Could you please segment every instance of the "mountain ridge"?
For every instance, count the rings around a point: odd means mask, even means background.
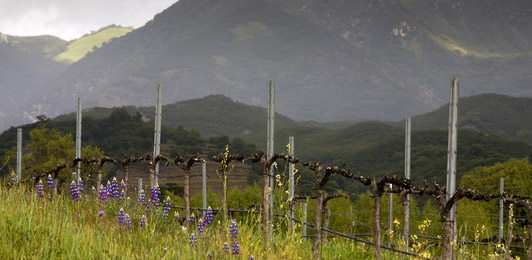
[[[448,99],[448,77],[453,76],[461,78],[463,97],[488,92],[532,96],[530,85],[532,26],[529,16],[532,12],[532,2],[519,0],[507,5],[494,0],[392,1],[326,1],[308,0],[286,1],[274,0],[242,1],[181,0],[156,16],[144,26],[98,49],[70,67],[63,74],[41,87],[47,90],[46,95],[38,95],[29,100],[40,108],[22,112],[33,115],[46,114],[52,117],[68,111],[75,103],[76,97],[80,96],[88,106],[118,106],[127,105],[144,106],[152,103],[151,88],[159,83],[165,87],[165,104],[213,94],[223,94],[243,103],[266,106],[267,80],[274,79],[277,85],[277,111],[299,120],[329,121],[350,120],[397,120],[404,117],[437,108]]]

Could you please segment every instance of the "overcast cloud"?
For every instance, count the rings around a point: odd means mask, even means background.
[[[0,0],[0,32],[6,34],[22,36],[39,35],[54,35],[67,40],[75,39],[85,34],[111,24],[126,26],[140,27],[153,18],[155,14],[159,13],[170,6],[178,0]]]

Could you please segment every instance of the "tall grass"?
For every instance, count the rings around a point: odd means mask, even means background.
[[[0,248],[1,259],[224,259],[248,259],[252,256],[256,259],[311,259],[311,239],[304,242],[298,227],[294,233],[284,230],[286,218],[277,220],[273,249],[265,249],[260,230],[260,216],[249,213],[243,213],[234,215],[238,228],[238,241],[240,248],[240,254],[234,255],[223,250],[224,243],[231,245],[229,223],[223,223],[222,216],[215,216],[212,224],[207,227],[203,233],[197,233],[197,221],[185,227],[170,213],[168,218],[162,219],[162,209],[151,207],[147,213],[145,205],[137,205],[136,201],[126,199],[120,200],[111,197],[107,203],[98,201],[96,194],[81,194],[81,201],[73,201],[69,194],[58,195],[50,199],[40,198],[33,192],[22,186],[18,188],[0,188],[0,234],[2,241]],[[322,259],[372,259],[372,250],[350,241],[338,238],[331,238],[322,248]],[[130,229],[125,225],[117,223],[118,212],[122,208],[131,217],[132,225]],[[140,228],[139,223],[142,215],[147,215],[147,227]],[[190,245],[191,234],[197,236],[197,248]],[[196,216],[202,215],[196,211]],[[101,210],[103,215],[98,215]]]

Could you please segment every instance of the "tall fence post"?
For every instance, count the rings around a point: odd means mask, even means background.
[[[504,204],[504,200],[502,196],[504,192],[504,178],[500,178],[500,193],[501,197],[499,203],[499,228],[498,241],[499,243],[502,241],[503,235],[503,214]]]
[[[22,173],[21,174],[22,164],[22,128],[17,128],[17,161],[16,172],[17,180],[21,181],[21,177]]]
[[[393,232],[393,197],[392,188],[393,188],[392,184],[389,184],[389,190],[390,188],[389,197],[389,207],[388,222],[388,226],[390,230],[389,232]],[[388,244],[390,247],[392,242],[391,239],[391,233],[388,237]]]
[[[142,178],[138,178],[138,188],[137,192],[138,194],[138,198],[140,198],[143,185],[143,180]]]
[[[77,107],[76,122],[76,158],[81,158],[81,145],[82,125],[82,114],[81,107],[82,107],[81,103],[81,99],[82,98],[78,97]],[[82,162],[78,161],[76,167],[76,181],[79,181],[81,178],[81,163]]]
[[[293,163],[289,163],[289,196],[291,201],[290,202],[290,207],[291,227],[293,232],[294,222],[294,205],[293,201],[295,194],[295,189],[294,191],[295,186],[294,173],[294,165]],[[294,136],[289,136],[289,155],[293,158],[295,158],[294,151]]]
[[[303,237],[303,241],[306,241],[307,233],[307,205],[304,201],[303,206],[303,222],[302,229]]]
[[[449,118],[448,149],[447,176],[446,189],[447,187],[446,197],[447,201],[452,197],[455,192],[456,178],[456,167],[457,145],[457,122],[458,110],[459,82],[458,78],[451,78],[450,100],[449,105]],[[457,227],[455,222],[456,218],[456,205],[453,205],[450,212],[451,236],[451,241],[455,240],[456,233]],[[453,258],[453,244],[450,247],[450,257]]]
[[[207,185],[206,166],[206,162],[204,159],[202,162],[202,192],[203,198],[202,196],[203,201],[202,206],[203,204],[203,214],[205,217],[207,206]]]
[[[409,180],[411,179],[410,173],[411,167],[411,117],[406,117],[405,128],[405,171],[404,169],[406,179]],[[403,237],[406,248],[409,248],[409,224],[410,226],[409,210],[410,194],[406,194],[406,201],[404,206],[405,208],[404,216]]]
[[[267,135],[268,140],[267,145],[267,158],[269,159],[273,157],[274,151],[274,132],[275,110],[275,83],[273,80],[269,80],[268,103],[268,121],[267,128],[268,126]],[[265,212],[265,214],[270,214],[269,232],[270,240],[270,245],[273,245],[273,215],[274,209],[273,205],[274,199],[274,190],[275,186],[273,167],[271,167],[270,172],[270,212]]]
[[[157,95],[155,111],[155,124],[154,143],[154,147],[153,158],[157,157],[160,153],[161,130],[161,125],[162,103],[162,86],[158,84],[157,89]],[[159,173],[159,165],[158,161],[155,167],[155,185],[158,185]]]

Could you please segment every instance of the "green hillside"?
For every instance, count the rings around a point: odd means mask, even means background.
[[[266,108],[257,106],[248,105],[234,101],[229,98],[222,95],[212,95],[203,98],[195,99],[179,102],[173,104],[163,105],[162,112],[162,125],[172,128],[177,128],[183,126],[188,129],[196,129],[200,131],[202,135],[208,137],[224,135],[229,136],[246,135],[261,132],[265,130],[267,125]],[[133,114],[139,111],[145,120],[153,119],[155,112],[154,107],[138,107],[128,106],[123,108]],[[84,110],[83,114],[96,118],[101,118],[108,117],[114,109],[108,108],[90,108]],[[297,122],[283,115],[276,113],[276,128],[281,129],[286,127],[300,125]],[[75,119],[75,114],[71,113],[53,119],[58,120]]]
[[[511,158],[523,158],[532,157],[532,146],[521,142],[507,140],[498,136],[483,134],[468,130],[460,130],[458,134],[457,181],[465,173],[479,166],[490,166],[496,163],[506,161]],[[424,130],[412,132],[411,163],[411,175],[414,182],[420,184],[426,179],[429,183],[436,181],[445,186],[445,180],[447,164],[447,148],[448,136],[446,130]],[[346,162],[349,168],[357,172],[382,174],[386,172],[392,174],[402,175],[404,171],[404,135],[398,135],[376,144],[369,148],[358,151],[344,153],[336,162]]]
[[[88,53],[93,51],[95,48],[99,48],[105,43],[109,43],[112,39],[120,37],[132,31],[131,28],[120,27],[114,26],[110,26],[101,29],[96,32],[82,37],[68,44],[67,49],[53,58],[54,60],[65,63],[72,63],[76,62],[82,58]]]
[[[482,94],[475,96],[460,98],[458,108],[458,127],[464,129],[469,129],[475,131],[497,135],[514,140],[522,141],[532,145],[532,98],[524,97],[513,97],[496,94]],[[448,125],[448,104],[434,111],[414,117],[412,119],[412,128],[420,130],[427,129],[447,129]],[[404,128],[404,120],[395,125]]]
[[[144,155],[153,151],[153,121],[145,122],[140,113],[132,114],[128,113],[126,109],[119,108],[112,111],[108,117],[102,118],[95,118],[85,115],[83,119],[83,145],[92,145],[100,148],[106,155],[114,157],[134,155]],[[196,130],[189,130],[182,127],[174,128],[162,127],[161,138],[161,153],[174,158],[179,152],[185,156],[199,154],[210,156],[220,153],[227,143],[231,146],[231,151],[236,153],[249,154],[256,151],[255,147],[238,140],[231,140],[227,138],[214,138],[208,139],[202,138],[200,132]],[[75,119],[58,121],[45,119],[38,122],[21,126],[23,130],[23,139],[25,145],[31,140],[29,134],[33,129],[45,127],[51,129],[57,129],[62,133],[75,135]],[[4,162],[6,150],[16,149],[16,128],[12,127],[0,134],[0,157]],[[3,168],[0,175],[7,173],[7,169]]]
[[[404,171],[404,129],[383,123],[375,122],[362,122],[349,127],[338,130],[314,127],[295,127],[276,130],[275,151],[284,152],[290,135],[295,136],[295,155],[304,161],[319,160],[325,164],[333,163],[338,164],[345,163],[347,168],[356,173],[382,175],[386,173],[401,176]],[[457,181],[465,173],[479,166],[488,166],[514,158],[532,157],[532,146],[522,142],[509,140],[495,135],[481,133],[462,128],[458,134],[458,155],[457,168],[458,174]],[[426,179],[429,183],[436,181],[441,184],[445,185],[448,137],[447,130],[417,130],[412,133],[412,140],[411,155],[412,161],[411,176],[415,183],[420,184]],[[242,136],[243,139],[254,144],[258,147],[264,149],[266,137],[265,133],[253,135]],[[338,179],[338,188],[355,192],[359,187],[345,186],[342,181]],[[315,178],[308,174],[305,179],[310,182]]]
[[[285,152],[289,136],[295,136],[295,155],[303,161],[319,160],[325,164],[334,163],[338,164],[345,163],[352,172],[381,175],[385,173],[402,175],[404,167],[404,128],[403,123],[392,124],[373,121],[360,122],[347,127],[339,128],[343,123],[334,122],[331,127],[325,123],[317,124],[299,123],[278,114],[275,133],[275,152]],[[266,150],[265,108],[250,106],[235,102],[224,96],[209,96],[204,98],[180,102],[163,107],[163,121],[168,128],[163,129],[163,137],[174,129],[197,129],[202,133],[207,132],[210,137],[208,141],[213,145],[221,147],[231,139],[218,136],[225,135],[238,139],[229,145],[238,145],[241,139],[245,141],[246,152],[254,151],[251,147]],[[470,127],[462,127],[458,135],[458,179],[465,173],[479,166],[488,166],[514,158],[532,157],[532,145],[487,133],[477,131]],[[418,184],[425,180],[445,183],[447,152],[447,130],[444,126],[447,119],[447,111],[442,110],[430,117],[432,124],[439,124],[441,129],[419,129],[421,125],[414,120],[415,129],[412,135],[412,178]],[[517,110],[512,113],[504,109],[494,110],[487,109],[497,98],[512,100],[514,98],[496,95],[482,95],[477,97],[465,98],[461,105],[466,112],[468,107],[484,107],[481,118],[506,115],[507,125],[524,128],[520,123],[525,122]],[[154,115],[153,107],[136,108],[131,106],[123,108],[133,114],[137,113],[136,119],[146,121]],[[308,171],[302,170],[302,183],[299,192],[312,192],[314,177]],[[84,115],[99,118],[108,117],[112,110],[101,108],[85,109]],[[340,188],[354,193],[363,187],[347,184],[334,176],[331,187]],[[147,147],[151,144],[153,125],[152,121],[146,125]],[[67,114],[54,119],[58,124],[65,120],[73,121],[75,114]],[[525,107],[518,102],[511,102],[526,111]],[[99,126],[101,132],[110,132],[104,126]],[[484,119],[480,121],[488,124],[489,120]],[[88,128],[89,121],[83,124]],[[470,100],[478,100],[471,104]],[[176,143],[177,148],[182,147]]]

